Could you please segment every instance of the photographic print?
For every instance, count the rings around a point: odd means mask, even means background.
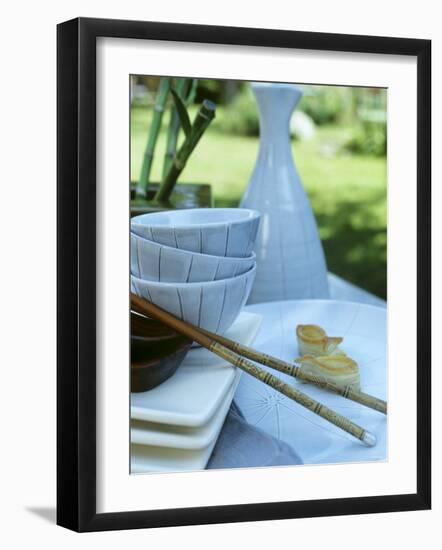
[[[130,474],[387,461],[387,89],[284,82],[265,82],[130,75],[130,227],[131,321]]]
[[[78,18],[58,25],[57,96],[57,524],[80,532],[420,510],[431,508],[431,241],[431,44],[429,40],[150,22]]]

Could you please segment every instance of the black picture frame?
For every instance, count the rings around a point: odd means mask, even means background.
[[[58,330],[57,345],[57,524],[76,531],[91,531],[234,522],[419,510],[429,509],[431,505],[431,344],[430,339],[431,305],[431,201],[431,40],[335,34],[149,22],[80,18],[62,23],[57,27],[57,178],[58,182],[57,301]],[[417,493],[367,497],[152,510],[97,514],[96,509],[96,337],[96,152],[96,41],[97,37],[108,37],[302,49],[415,56],[417,60],[417,318]]]

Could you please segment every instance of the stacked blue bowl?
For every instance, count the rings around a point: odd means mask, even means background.
[[[232,325],[249,297],[256,273],[256,261],[253,249],[258,229],[260,216],[257,211],[246,209],[223,208],[176,210],[146,214],[131,219],[131,291],[181,319],[203,329],[222,334]]]

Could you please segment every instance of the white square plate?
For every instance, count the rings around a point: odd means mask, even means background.
[[[178,443],[177,447],[158,445],[135,444],[132,439],[131,450],[131,473],[167,472],[200,470],[205,468],[221,431],[240,378],[240,372],[238,371],[223,403],[219,414],[215,414],[216,421],[212,422],[210,438],[206,445],[201,446],[197,437],[186,434],[179,435],[175,433],[174,440]],[[173,438],[169,433],[169,443]],[[165,441],[159,438],[160,443]],[[185,431],[189,428],[181,428]]]
[[[236,369],[204,348],[195,348],[190,350],[185,359],[174,375],[169,379],[159,386],[146,392],[131,394],[131,419],[196,428],[203,426],[210,420],[218,409],[228,390],[232,386]],[[262,319],[262,315],[254,313],[242,312],[224,336],[249,346],[258,332]]]
[[[241,371],[236,368],[236,373],[233,383],[224,399],[222,401],[219,408],[214,415],[205,425],[195,428],[183,427],[166,424],[153,423],[137,420],[131,420],[131,444],[174,448],[179,449],[204,449],[212,443],[218,434],[227,414],[240,379]]]

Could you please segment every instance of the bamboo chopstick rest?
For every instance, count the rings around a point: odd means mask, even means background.
[[[368,446],[374,446],[377,438],[372,434],[343,416],[296,389],[278,378],[239,355],[205,334],[199,329],[177,318],[151,303],[131,293],[131,304],[136,311],[157,319],[183,335],[192,339],[217,355],[291,399],[358,439]]]
[[[316,325],[305,325],[299,324],[296,329],[296,333],[300,355],[319,356],[342,353],[338,346],[343,341],[343,337],[329,337],[323,329]]]

